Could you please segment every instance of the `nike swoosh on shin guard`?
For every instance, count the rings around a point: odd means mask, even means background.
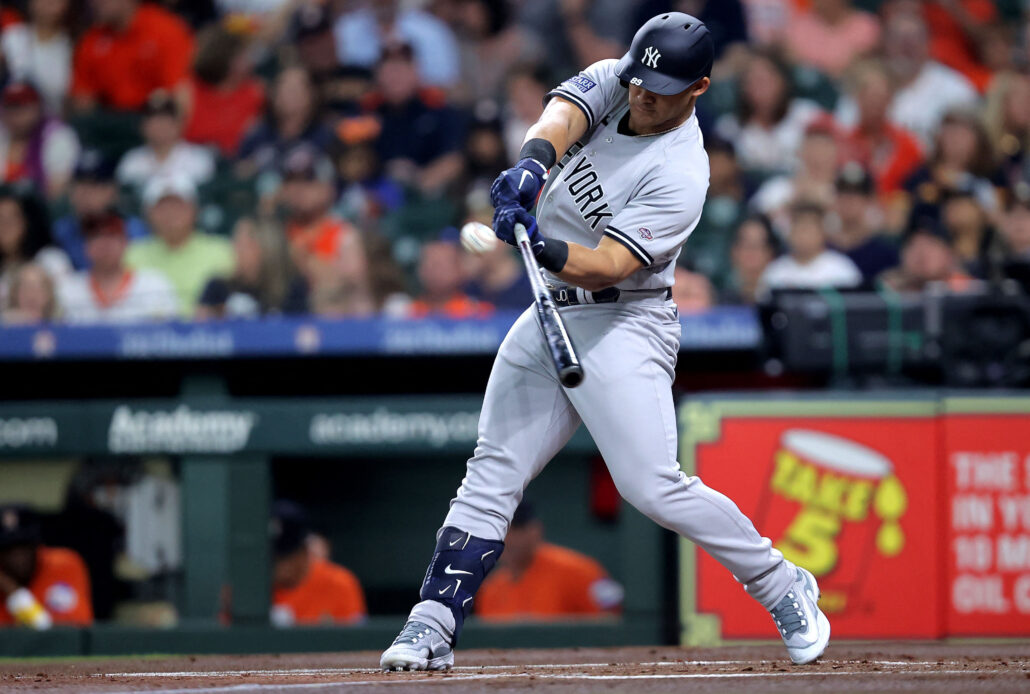
[[[503,542],[476,538],[469,533],[453,527],[447,527],[441,531],[430,567],[420,593],[423,600],[432,600],[448,606],[455,618],[455,626],[451,644],[456,643],[464,619],[472,609],[473,598],[482,582],[495,564],[503,549]]]

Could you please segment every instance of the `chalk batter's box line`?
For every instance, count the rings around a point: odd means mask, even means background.
[[[517,673],[454,674],[443,676],[431,676],[414,679],[409,678],[399,679],[380,678],[373,680],[280,684],[244,684],[209,687],[155,690],[163,694],[194,694],[201,691],[206,693],[280,690],[293,690],[378,685],[403,684],[422,686],[467,681],[531,678],[537,679],[607,681],[694,679],[736,679],[789,677],[862,677],[905,674],[920,676],[945,675],[985,675],[983,670],[961,670],[869,671],[861,672],[817,671],[761,673],[697,673],[614,675]],[[1009,674],[1003,671],[993,671],[993,674]],[[1011,674],[1023,676],[1022,671]]]
[[[298,668],[292,669],[237,670],[217,671],[193,671],[98,673],[92,674],[92,678],[157,678],[172,677],[221,678],[251,676],[309,676],[351,674],[373,674],[382,672],[377,668]],[[452,672],[461,671],[501,670],[528,669],[597,668],[619,666],[652,667],[742,665],[780,664],[781,661],[732,660],[677,660],[635,663],[564,663],[505,665],[459,666],[452,668]],[[962,661],[913,661],[867,660],[854,659],[850,660],[822,660],[820,664],[839,665],[866,664],[890,667],[935,667],[943,665],[959,665]]]

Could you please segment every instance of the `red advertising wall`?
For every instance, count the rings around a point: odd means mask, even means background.
[[[949,635],[1030,635],[1030,414],[947,414],[942,417],[944,449],[941,463],[947,479],[947,506],[943,515],[946,526],[940,534],[947,548],[944,578],[947,601],[947,630]]]
[[[830,617],[835,637],[938,637],[944,633],[940,572],[943,561],[942,533],[938,532],[942,496],[938,420],[932,416],[864,417],[726,417],[721,418],[717,440],[696,445],[695,471],[710,487],[726,493],[787,558],[811,570],[821,585],[821,605]],[[702,551],[697,551],[696,612],[719,615],[722,635],[728,638],[768,638],[773,633],[768,613],[747,596],[729,572]],[[833,412],[831,402],[823,412]]]

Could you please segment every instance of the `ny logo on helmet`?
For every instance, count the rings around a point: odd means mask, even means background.
[[[645,51],[643,58],[643,63],[648,67],[656,69],[658,64],[658,61],[661,56],[657,49],[650,45]]]

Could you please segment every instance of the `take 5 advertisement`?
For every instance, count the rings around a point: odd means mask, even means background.
[[[787,559],[812,571],[820,584],[822,609],[828,614],[835,638],[931,638],[949,635],[1030,635],[1030,400],[848,399],[746,400],[734,399],[689,402],[681,408],[681,462],[685,470],[730,497]],[[773,634],[769,614],[746,595],[741,585],[716,561],[687,541],[681,543],[681,600],[685,642],[695,643],[716,638],[770,638]],[[988,412],[992,405],[1015,412]]]
[[[943,417],[944,458],[942,465],[948,492],[946,535],[949,549],[945,578],[948,603],[948,634],[957,636],[972,635],[1024,636],[1030,633],[1030,414],[956,412],[952,411]],[[948,409],[964,410],[958,402]]]

